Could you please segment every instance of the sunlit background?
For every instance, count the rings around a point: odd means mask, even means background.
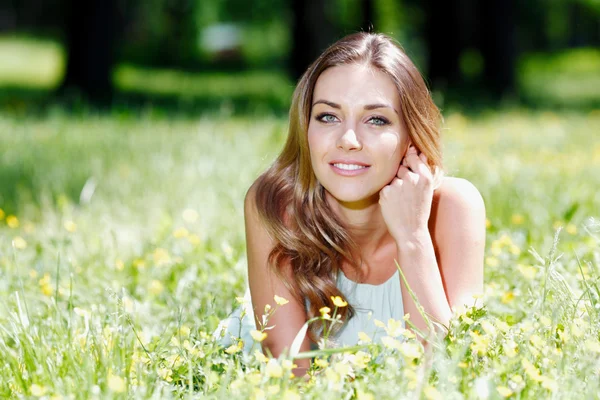
[[[466,0],[460,1],[370,0],[7,0],[0,2],[0,398],[91,399],[125,398],[278,399],[489,399],[598,398],[600,383],[600,6],[599,0]],[[396,37],[424,74],[443,115],[444,162],[448,175],[467,179],[478,188],[486,204],[485,289],[472,309],[456,311],[444,340],[434,341],[427,352],[399,320],[380,322],[388,337],[383,345],[369,345],[370,334],[363,335],[361,347],[331,357],[332,348],[316,352],[309,383],[290,377],[291,360],[269,360],[260,352],[244,353],[242,341],[223,348],[212,335],[220,321],[238,307],[247,286],[243,204],[247,188],[278,154],[286,138],[288,107],[297,78],[326,46],[348,33],[372,29]]]
[[[324,47],[346,34],[360,30],[373,30],[387,33],[398,39],[428,78],[439,106],[458,105],[466,108],[508,102],[534,107],[597,107],[600,102],[600,3],[596,0],[475,1],[329,0],[253,0],[156,0],[148,1],[120,0],[81,2],[65,0],[12,0],[0,4],[0,103],[5,109],[18,108],[31,101],[35,104],[76,99],[105,104],[134,105],[162,105],[199,113],[224,108],[232,112],[283,112],[289,104],[289,97],[298,76]]]

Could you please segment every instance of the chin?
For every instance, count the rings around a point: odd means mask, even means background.
[[[369,205],[373,203],[377,203],[379,199],[379,191],[367,191],[347,190],[350,188],[344,188],[343,190],[338,188],[331,188],[331,190],[325,186],[325,189],[330,196],[339,203],[351,206],[359,207]]]

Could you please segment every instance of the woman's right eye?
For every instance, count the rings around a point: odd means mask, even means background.
[[[326,113],[322,113],[324,114],[319,114],[316,118],[318,121],[326,123],[332,123],[337,121],[337,119],[334,115]]]

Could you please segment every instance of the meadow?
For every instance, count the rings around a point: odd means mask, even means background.
[[[457,310],[446,337],[437,339],[425,352],[419,341],[395,321],[376,322],[389,338],[377,346],[364,337],[358,350],[316,352],[308,382],[291,376],[292,361],[269,359],[257,352],[243,353],[238,345],[223,349],[211,335],[218,323],[237,307],[246,287],[245,240],[243,230],[243,198],[251,182],[274,159],[286,136],[285,117],[238,117],[215,113],[196,118],[171,118],[150,113],[69,114],[58,108],[34,117],[3,111],[0,117],[0,397],[61,399],[118,398],[333,398],[356,399],[393,398],[457,399],[462,398],[597,398],[600,391],[600,169],[599,112],[536,112],[514,109],[470,115],[447,111],[444,124],[445,161],[448,174],[469,179],[481,191],[488,211],[484,290],[473,309]],[[285,313],[285,306],[273,303],[276,312]]]

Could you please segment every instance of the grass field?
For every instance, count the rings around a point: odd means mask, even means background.
[[[288,360],[266,360],[256,355],[219,347],[211,336],[218,322],[235,308],[246,287],[242,205],[246,189],[261,170],[273,160],[285,137],[285,119],[208,117],[196,120],[157,118],[150,115],[100,115],[70,116],[57,110],[42,117],[30,118],[0,113],[0,397],[5,398],[325,398],[597,398],[600,391],[600,194],[599,112],[554,114],[511,110],[469,117],[459,114],[446,115],[444,138],[448,174],[467,178],[479,188],[486,202],[488,221],[484,294],[474,309],[457,312],[448,335],[426,354],[415,339],[384,320],[389,337],[384,346],[365,343],[365,349],[328,356],[326,351],[317,357],[309,383],[290,377]]]

